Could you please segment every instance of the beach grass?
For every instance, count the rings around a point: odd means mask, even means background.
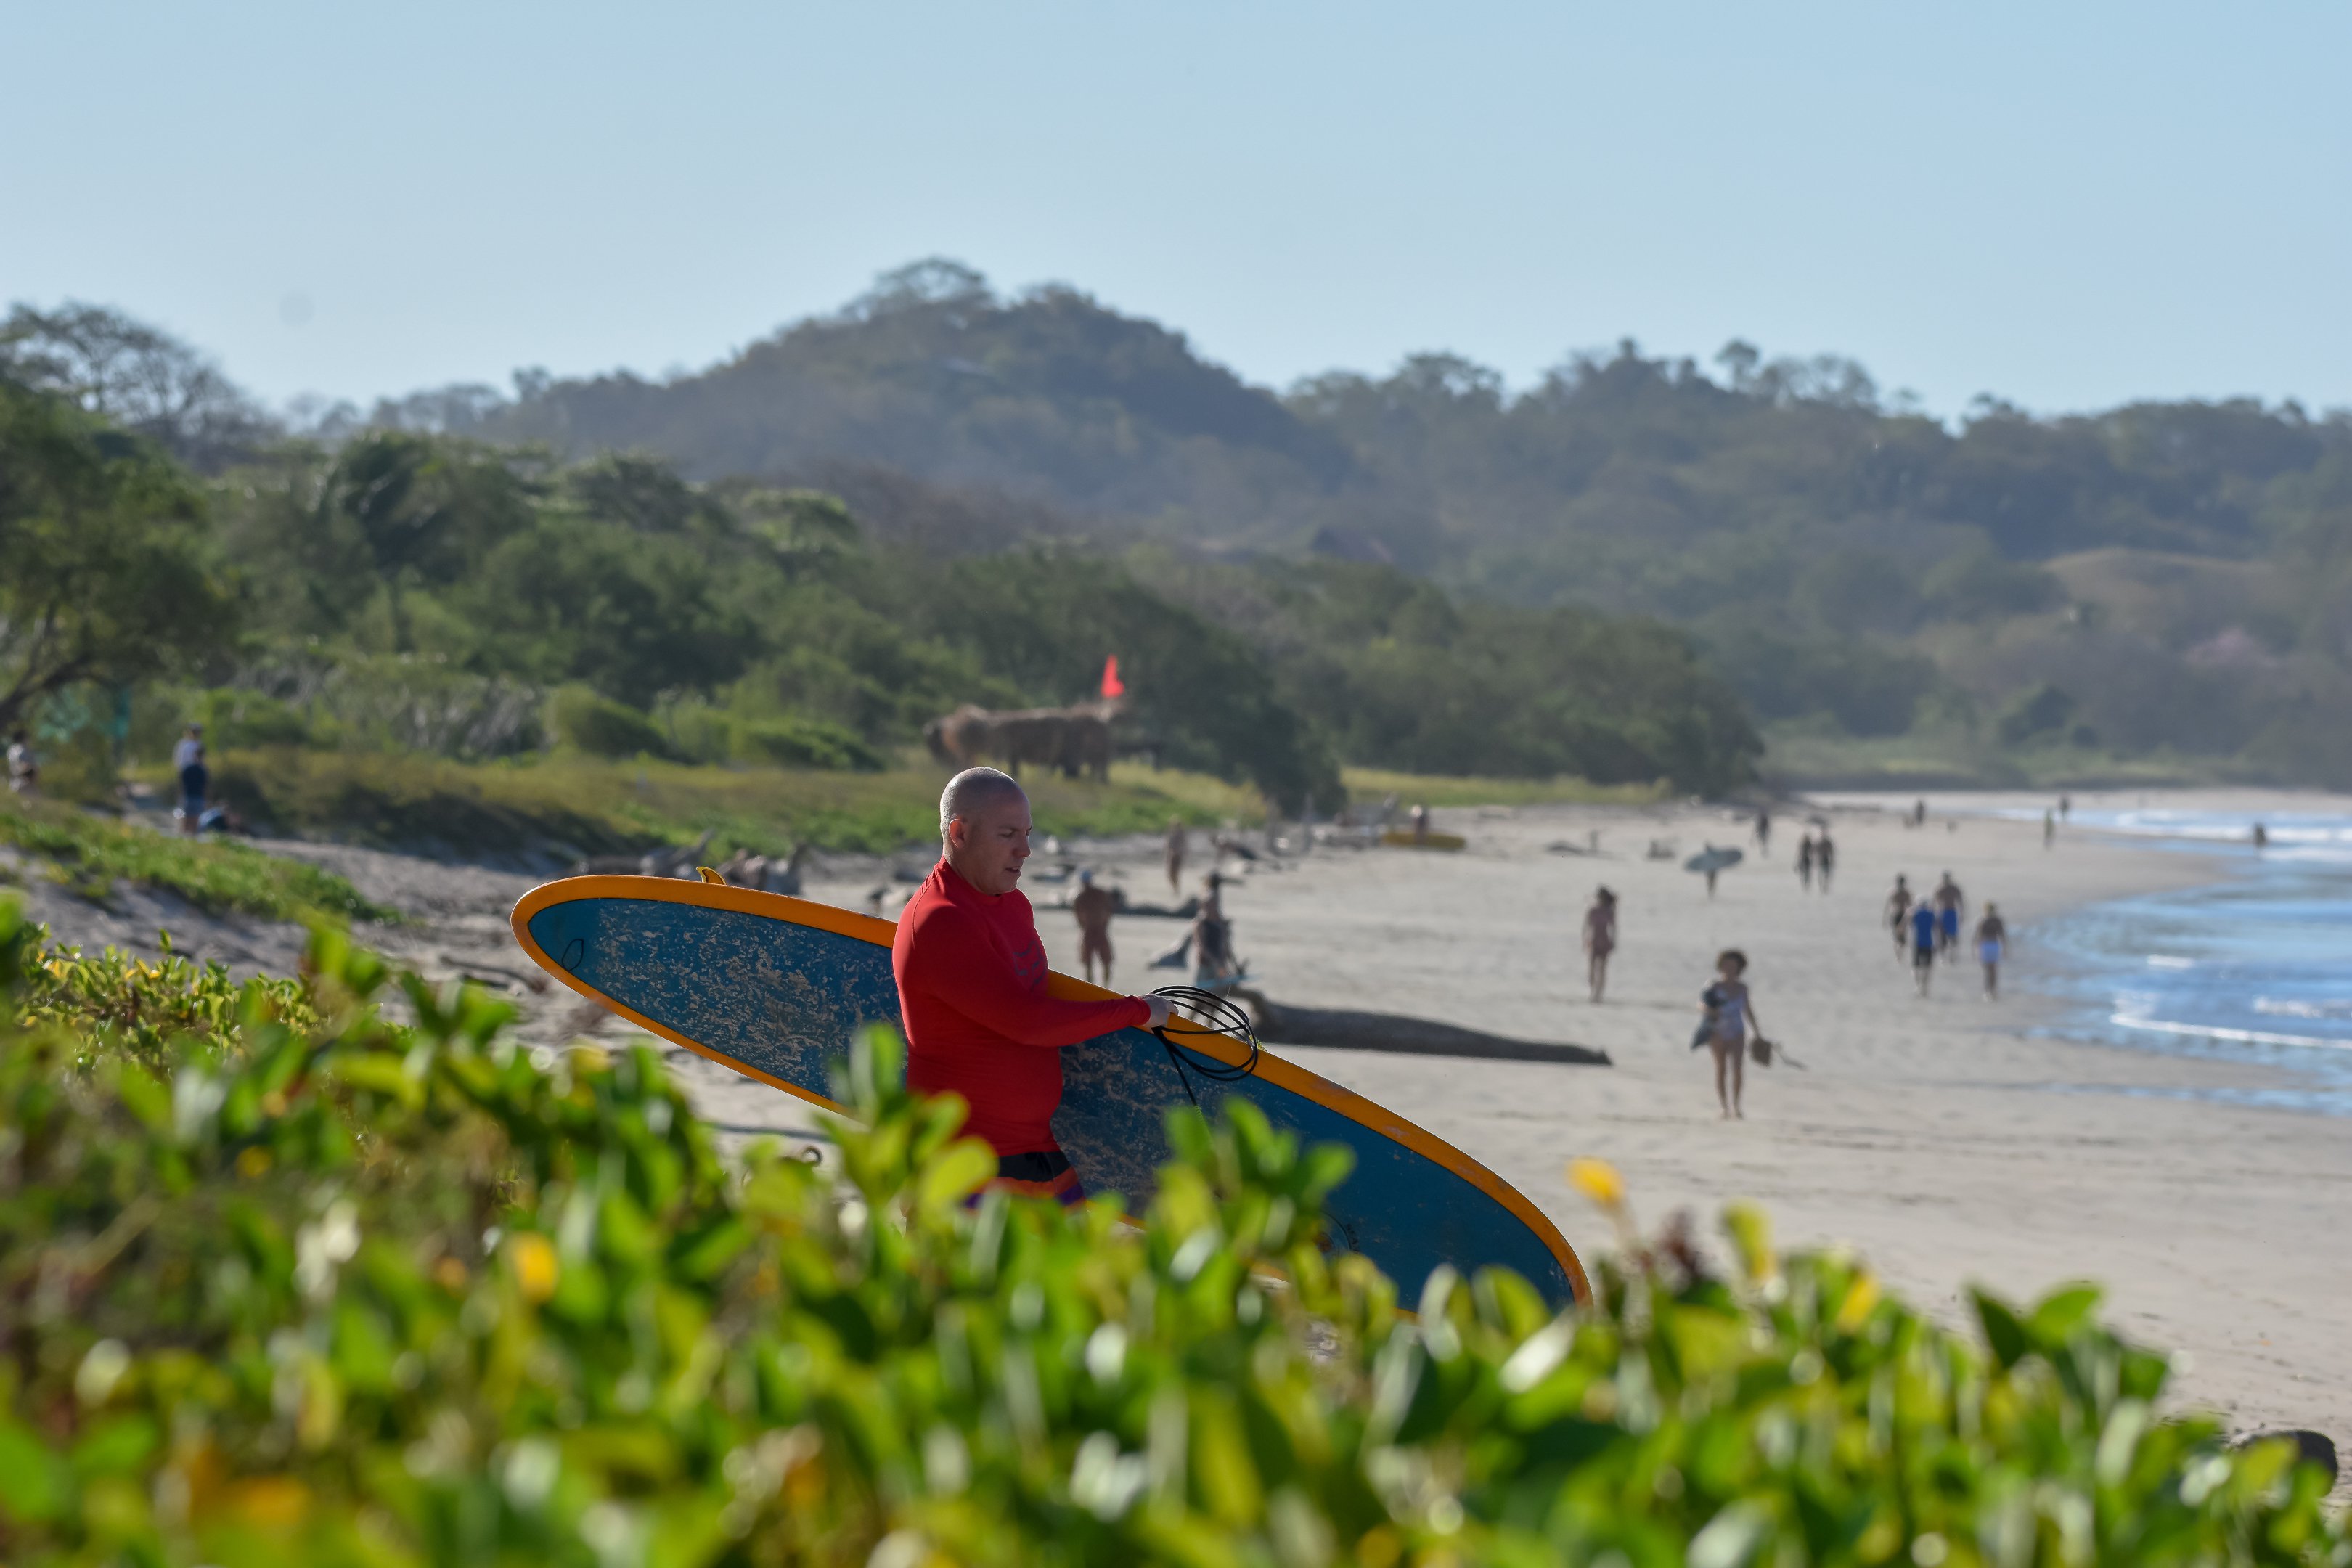
[[[1561,804],[1640,805],[1669,798],[1673,790],[1664,783],[1599,785],[1573,775],[1541,779],[1434,775],[1353,767],[1344,769],[1341,775],[1354,801],[1378,801],[1394,794],[1402,805],[1423,804],[1433,807]]]
[[[121,881],[172,892],[210,913],[236,912],[275,921],[332,920],[395,921],[397,912],[367,900],[345,879],[323,869],[231,842],[179,838],[145,826],[116,821],[71,805],[12,797],[0,804],[0,841],[47,862],[56,879],[83,898],[104,904]]]
[[[2259,770],[2228,758],[2189,756],[2163,750],[2126,757],[2095,747],[2056,742],[2030,746],[2006,746],[1960,730],[1932,730],[1889,737],[1863,738],[1826,734],[1801,724],[1766,729],[1768,749],[1759,769],[1769,784],[1782,788],[1881,790],[1944,789],[2065,789],[2190,787],[2272,782]]]
[[[394,847],[440,849],[468,857],[548,850],[562,854],[624,853],[691,841],[709,829],[714,859],[741,847],[775,856],[803,843],[827,849],[882,853],[937,837],[937,801],[948,771],[925,763],[871,773],[690,765],[647,759],[631,762],[560,755],[470,765],[422,756],[288,749],[224,753],[215,769],[215,793],[251,820],[276,831]],[[1197,826],[1263,818],[1256,792],[1205,775],[1120,763],[1108,783],[1033,776],[1025,781],[1040,830],[1066,837],[1159,831],[1173,815]]]

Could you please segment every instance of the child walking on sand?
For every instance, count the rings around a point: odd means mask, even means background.
[[[1986,1000],[1998,1000],[1999,967],[2005,952],[2005,923],[1999,915],[1996,903],[1988,902],[1974,934],[1983,974],[1983,994]]]
[[[1728,949],[1718,955],[1716,980],[1702,994],[1701,1005],[1715,1069],[1715,1081],[1723,1120],[1745,1117],[1740,1104],[1744,1081],[1744,1060],[1749,1029],[1761,1032],[1743,975],[1748,963],[1743,952]]]

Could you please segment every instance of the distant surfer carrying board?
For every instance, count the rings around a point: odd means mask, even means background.
[[[993,768],[972,768],[951,778],[940,798],[942,858],[901,913],[892,948],[892,964],[908,1044],[907,1083],[926,1093],[957,1092],[971,1108],[965,1131],[989,1142],[999,1158],[997,1187],[1018,1194],[1048,1196],[1073,1206],[1086,1196],[1074,1169],[1054,1138],[1051,1123],[1064,1089],[1059,1049],[1130,1026],[1161,1027],[1170,1015],[1166,998],[1134,996],[1098,1002],[1059,1001],[1045,992],[1047,963],[1029,902],[1017,888],[1032,830],[1029,804],[1018,783]]]

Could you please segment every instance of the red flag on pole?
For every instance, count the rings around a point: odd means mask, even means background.
[[[1107,658],[1100,686],[1101,696],[1107,700],[1116,699],[1123,695],[1126,689],[1119,677],[1117,658],[1115,654]]]

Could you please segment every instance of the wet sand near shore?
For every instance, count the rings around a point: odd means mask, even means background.
[[[2033,995],[2035,922],[2081,904],[2206,879],[2227,869],[2212,860],[2075,831],[2045,852],[2039,825],[1976,819],[1912,830],[1877,811],[1836,811],[1837,876],[1831,894],[1802,892],[1793,867],[1799,819],[1778,821],[1769,859],[1721,813],[1525,807],[1514,813],[1441,812],[1438,826],[1468,836],[1465,852],[1319,851],[1288,869],[1255,868],[1227,892],[1239,950],[1267,994],[1284,1003],[1411,1013],[1513,1036],[1603,1047],[1617,1065],[1602,1069],[1295,1047],[1280,1053],[1420,1121],[1497,1171],[1552,1215],[1580,1251],[1606,1249],[1608,1230],[1561,1180],[1568,1156],[1598,1155],[1618,1165],[1645,1226],[1690,1208],[1712,1242],[1720,1206],[1737,1197],[1761,1202],[1784,1245],[1851,1244],[1903,1292],[1960,1323],[1970,1282],[2018,1298],[2083,1278],[2105,1284],[2114,1321],[2147,1342],[2188,1353],[2176,1393],[2239,1426],[2304,1425],[2352,1439],[2352,1344],[2344,1334],[2344,1227],[2352,1215],[2352,1131],[2336,1119],[2179,1099],[2184,1090],[2274,1082],[2267,1071],[2035,1037],[2056,1009]],[[1970,921],[1988,897],[2000,904],[2012,935],[2001,1001],[1980,1001],[1974,963],[1939,965],[1929,1000],[1919,1000],[1881,921],[1881,903],[1898,869],[1923,891],[1948,868],[1969,895]],[[1746,1121],[1719,1121],[1707,1053],[1686,1048],[1716,951],[1742,947],[1760,1020],[1809,1070],[1748,1068]],[[1621,940],[1604,1004],[1587,1001],[1577,931],[1591,889],[1603,881],[1619,893]],[[1140,966],[1181,931],[1174,921],[1117,921],[1122,989],[1189,977]],[[1076,931],[1055,887],[1030,887],[1055,967],[1076,971]],[[1680,860],[1710,841],[1747,848],[1711,901]],[[1132,897],[1164,895],[1157,866],[1138,858],[1118,867]],[[1599,829],[1601,858],[1549,852]],[[1675,842],[1674,860],[1643,858],[1651,838]]]

